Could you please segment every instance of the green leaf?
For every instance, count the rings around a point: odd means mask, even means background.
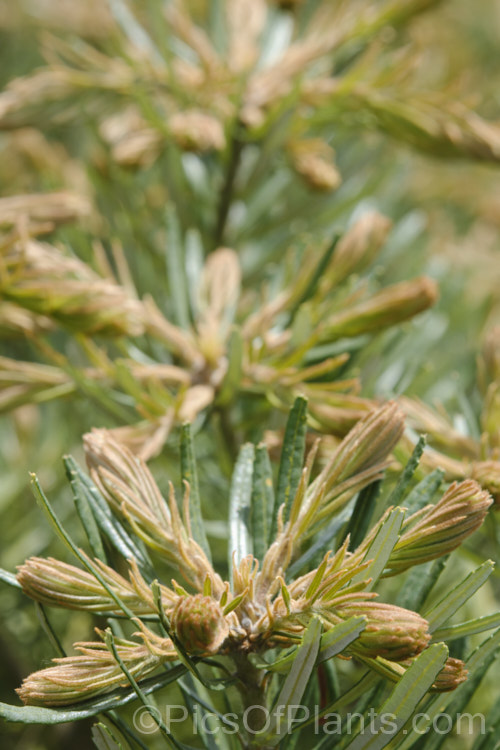
[[[66,653],[58,637],[49,620],[44,607],[41,603],[35,601],[34,604],[36,613],[42,627],[53,647],[58,657],[65,657]]]
[[[340,234],[336,234],[321,257],[317,265],[305,290],[290,312],[290,318],[287,325],[289,326],[301,305],[313,296],[317,290],[318,284],[328,266],[340,238]]]
[[[476,634],[491,629],[500,627],[500,612],[492,615],[479,617],[462,623],[438,629],[433,632],[433,641],[447,641],[454,640]]]
[[[15,575],[5,570],[0,568],[0,579],[9,585],[16,588],[20,589],[22,588],[17,579]]]
[[[262,560],[268,548],[267,540],[269,539],[274,505],[274,493],[272,471],[268,452],[266,446],[262,444],[256,447],[252,485],[251,516],[253,543],[253,554],[258,560]]]
[[[252,480],[255,448],[253,444],[247,443],[241,449],[238,456],[231,481],[229,518],[230,534],[228,554],[229,558],[228,562],[231,573],[233,568],[233,555],[235,566],[246,556],[252,553],[252,542],[250,530],[250,517],[252,490]]]
[[[136,695],[145,708],[150,714],[152,719],[157,725],[166,742],[176,748],[184,748],[185,746],[178,742],[172,735],[169,729],[163,720],[161,713],[157,708],[153,697],[148,698],[147,695],[131,673],[120,656],[117,650],[114,636],[111,630],[107,629],[104,635],[104,639],[108,650],[112,653],[114,658],[133,689]]]
[[[448,650],[445,644],[434,644],[422,652],[397,684],[386,701],[377,710],[369,731],[365,730],[358,734],[348,746],[346,750],[382,750],[402,728],[406,722],[412,715],[420,701],[430,688],[436,677],[443,667],[448,656]]]
[[[128,743],[126,746],[119,742],[108,727],[104,724],[100,722],[100,723],[92,725],[91,734],[94,745],[100,750],[128,750]]]
[[[264,746],[268,745],[272,747],[279,743],[283,736],[287,734],[298,710],[301,706],[301,701],[316,663],[320,647],[322,626],[319,618],[313,618],[304,634],[300,645],[297,649],[293,663],[273,708],[273,713],[276,717],[276,725],[271,732],[267,732],[262,739],[259,735],[259,740]]]
[[[147,554],[135,542],[112,512],[105,500],[93,482],[82,470],[70,455],[63,458],[68,478],[74,477],[79,484],[79,491],[85,492],[88,503],[93,512],[99,527],[110,542],[125,559],[134,558],[146,580],[151,581],[155,574]]]
[[[376,481],[366,487],[359,492],[350,521],[346,530],[345,536],[350,535],[349,549],[352,551],[363,541],[370,526],[370,522],[375,508],[375,504],[380,491],[381,481]]]
[[[18,706],[0,703],[0,717],[8,721],[29,724],[56,724],[74,721],[91,717],[99,713],[125,705],[136,699],[137,695],[133,689],[126,689],[120,688],[90,701],[81,702],[77,706],[61,708],[48,708],[36,706]],[[182,664],[177,666],[157,676],[141,681],[141,690],[146,696],[179,679],[187,670]]]
[[[129,619],[133,619],[135,615],[130,609],[110,587],[100,572],[75,544],[62,525],[44,493],[36,475],[31,473],[31,484],[35,497],[48,518],[59,537],[67,546],[79,560],[88,571],[96,578],[116,604]]]
[[[208,750],[221,750],[219,748],[228,746],[224,730],[219,731],[218,727],[212,732],[209,719],[217,718],[223,724],[228,722],[224,715],[216,710],[203,696],[200,689],[200,684],[195,682],[192,676],[188,673],[183,679],[178,681],[178,686],[182,692],[187,710],[191,716],[196,716],[197,723],[196,727],[204,746]],[[198,721],[201,713],[202,720]]]
[[[189,510],[192,535],[194,539],[204,551],[209,561],[212,560],[211,553],[206,534],[201,509],[201,503],[193,439],[191,427],[190,423],[186,423],[182,426],[181,433],[181,466],[182,480],[188,482],[190,487],[189,504]]]
[[[404,505],[407,510],[407,517],[418,511],[426,505],[432,502],[433,497],[439,489],[443,481],[444,473],[441,469],[436,469],[423,479],[408,495],[405,499]]]
[[[445,712],[450,715],[454,712],[460,712],[466,705],[475,692],[485,673],[499,655],[500,647],[500,630],[497,630],[478,647],[474,651],[466,661],[466,665],[469,673],[467,681],[450,693],[440,694],[431,700],[425,707],[425,715],[409,730],[408,734],[398,746],[398,750],[407,750],[425,735],[426,739],[426,750],[432,736],[429,730],[436,716]],[[447,735],[439,735],[441,739]]]
[[[317,661],[320,663],[333,657],[345,650],[350,643],[357,639],[366,626],[366,622],[365,618],[361,616],[352,617],[335,626],[329,631],[322,636],[319,655]]]
[[[328,660],[345,650],[353,641],[357,639],[366,626],[366,619],[362,616],[356,616],[348,619],[336,625],[321,636],[319,652],[317,659],[318,664]],[[273,672],[283,673],[288,671],[296,656],[296,649],[293,652],[273,663],[269,664],[263,661],[261,667]]]
[[[425,448],[426,442],[425,436],[420,436],[418,441],[402,473],[396,486],[389,497],[387,503],[388,506],[395,506],[400,505],[401,501],[405,494],[417,468]],[[410,502],[410,495],[408,499]]]
[[[234,327],[230,334],[227,346],[228,363],[226,373],[222,382],[216,401],[218,406],[225,406],[231,401],[239,387],[243,371],[243,339],[239,330]]]
[[[353,511],[353,507],[351,503],[338,512],[326,528],[318,536],[315,542],[294,562],[287,568],[287,580],[293,580],[305,567],[311,568],[316,567],[312,561],[318,559],[322,559],[326,551],[334,546],[333,543],[337,534],[344,525],[350,518]]]
[[[484,729],[484,733],[478,735],[474,744],[471,750],[498,750],[498,736],[500,736],[500,697],[495,703],[488,713]]]
[[[70,457],[64,457],[63,460],[68,478],[73,492],[73,497],[77,512],[86,534],[94,557],[107,564],[107,560],[99,529],[89,501],[87,491],[81,480],[79,473],[74,470],[70,465],[69,461]]]
[[[169,290],[173,305],[173,317],[176,324],[185,329],[190,329],[190,319],[184,258],[184,251],[179,221],[173,205],[168,204],[166,211],[167,242],[165,252]]]
[[[401,587],[396,603],[400,606],[419,612],[424,605],[429,595],[442,572],[448,559],[447,555],[436,560],[411,568]]]
[[[365,555],[364,561],[372,560],[371,564],[364,570],[358,573],[352,580],[353,584],[371,577],[372,581],[367,585],[366,590],[371,590],[382,573],[386,565],[392,551],[398,539],[405,513],[403,509],[399,508],[394,508],[389,514],[378,530]]]
[[[277,491],[275,501],[271,534],[268,541],[272,542],[276,534],[278,513],[280,507],[284,504],[284,522],[288,519],[292,503],[299,484],[304,460],[306,432],[307,406],[307,399],[299,395],[295,401],[289,415],[285,431],[278,476]]]
[[[475,592],[487,579],[493,570],[494,564],[492,561],[488,560],[470,574],[435,605],[430,609],[425,611],[422,616],[429,621],[429,630],[431,633],[449,619]]]

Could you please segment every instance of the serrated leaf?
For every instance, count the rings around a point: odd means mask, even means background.
[[[274,505],[274,493],[272,471],[268,452],[265,444],[256,446],[252,483],[251,516],[253,543],[253,554],[258,560],[262,560],[268,548],[267,541],[270,535],[270,530],[272,522],[272,516]]]
[[[238,456],[231,481],[229,517],[230,536],[228,553],[229,557],[228,564],[231,572],[233,568],[233,553],[236,566],[246,556],[252,553],[252,540],[250,526],[250,517],[252,490],[252,480],[255,448],[253,444],[247,443],[241,449]]]
[[[289,415],[285,431],[278,475],[277,490],[275,501],[271,534],[268,541],[272,541],[276,533],[278,512],[281,505],[285,505],[284,516],[285,523],[288,518],[293,500],[299,484],[304,460],[306,432],[307,404],[307,399],[299,396],[295,401]]]
[[[488,560],[470,574],[435,605],[430,609],[425,611],[422,616],[429,621],[429,631],[432,633],[451,617],[475,592],[479,588],[480,588],[490,575],[494,567],[494,563]]]
[[[425,448],[426,442],[425,436],[420,436],[418,441],[402,473],[396,486],[389,497],[387,503],[388,506],[395,506],[400,505],[401,501],[405,494],[417,468]],[[410,497],[408,502],[411,502]]]
[[[433,640],[438,641],[448,641],[466,637],[491,629],[500,628],[500,612],[492,615],[479,617],[462,623],[438,629],[433,632]]]
[[[443,667],[448,656],[448,650],[445,644],[434,644],[422,652],[403,676],[392,691],[389,697],[378,709],[369,730],[358,734],[348,746],[346,750],[382,750],[402,728],[406,722],[412,715],[420,701],[430,688],[436,677]],[[391,725],[390,731],[386,720],[390,716]]]
[[[201,503],[196,462],[191,426],[188,422],[182,426],[181,433],[181,466],[182,480],[188,482],[190,487],[189,502],[189,512],[192,535],[194,539],[204,551],[210,561],[212,560],[211,553],[206,534],[201,509]]]

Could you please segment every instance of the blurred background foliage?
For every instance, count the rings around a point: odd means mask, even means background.
[[[69,452],[81,460],[81,435],[93,427],[130,428],[123,436],[145,449],[161,487],[171,477],[178,486],[178,422],[194,418],[205,514],[216,561],[225,560],[225,500],[235,448],[244,440],[266,437],[271,447],[284,426],[284,412],[304,385],[300,371],[325,357],[349,353],[350,358],[318,383],[344,380],[348,386],[327,392],[331,407],[364,411],[370,399],[404,395],[422,401],[442,416],[434,434],[421,411],[407,407],[416,427],[454,460],[498,458],[497,406],[484,408],[488,384],[499,378],[499,370],[477,362],[485,338],[500,322],[499,216],[500,104],[499,86],[500,4],[497,0],[448,0],[301,2],[149,2],[44,0],[0,0],[0,169],[1,285],[0,499],[2,567],[12,571],[27,555],[62,553],[33,502],[27,484],[28,471],[36,471],[71,533],[82,539],[59,457]],[[413,320],[413,312],[353,333],[341,328],[308,360],[285,350],[300,374],[287,381],[270,343],[261,358],[256,341],[271,323],[278,334],[289,329],[298,351],[309,352],[318,309],[328,318],[396,283],[424,276],[438,282],[439,301]],[[86,327],[63,308],[43,310],[43,291],[28,295],[17,283],[20,266],[9,262],[17,242],[36,236],[51,246],[50,269],[33,266],[34,281],[47,273],[49,291],[67,259],[80,259],[92,269],[87,292],[103,281],[120,287],[115,318],[109,301],[117,289],[102,286],[100,307]],[[29,601],[5,585],[0,592],[3,628],[0,635],[2,700],[9,701],[24,675],[48,658],[49,648]],[[176,324],[196,351],[205,343],[200,296],[210,280],[204,261],[220,245],[236,250],[224,268],[236,278],[217,323],[230,316],[223,342],[224,367],[204,349],[202,366],[164,331],[164,320]],[[328,288],[300,286],[312,269],[320,272],[334,237],[351,229],[370,211],[389,217],[393,228],[364,267],[349,269],[341,284]],[[80,727],[20,728],[4,725],[11,748],[89,747]],[[242,342],[229,331],[233,318],[240,325],[285,290],[294,289],[290,302]],[[55,611],[50,617],[67,645],[94,626],[90,616]],[[465,568],[481,554],[495,557],[500,534],[493,516],[476,544],[473,539],[459,562]],[[180,364],[189,371],[189,382],[130,375],[131,365]],[[312,409],[314,427],[334,442],[352,422]],[[250,385],[238,374],[238,345],[275,373],[254,375]],[[474,599],[474,614],[493,611],[497,580]],[[54,370],[13,373],[12,361],[50,365]],[[206,289],[206,309],[223,291]],[[295,43],[295,52],[279,67],[288,46]],[[111,315],[111,330],[103,330],[103,314]],[[158,307],[141,307],[147,294]],[[101,379],[88,375],[92,368],[105,372]],[[423,311],[435,298],[428,288]],[[489,348],[499,354],[498,334]],[[56,195],[48,203],[35,194]]]

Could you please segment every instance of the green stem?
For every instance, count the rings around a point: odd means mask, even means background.
[[[228,215],[233,195],[234,184],[244,144],[238,135],[240,127],[237,123],[231,143],[230,150],[230,155],[224,183],[221,190],[217,214],[217,218],[214,236],[214,249],[223,244]]]
[[[250,661],[247,655],[242,653],[235,653],[232,657],[236,668],[237,686],[242,700],[245,719],[245,726],[248,730],[249,737],[245,748],[256,750],[266,750],[270,746],[260,743],[259,733],[265,729],[268,723],[267,704],[265,692],[265,687],[262,670],[257,669]]]

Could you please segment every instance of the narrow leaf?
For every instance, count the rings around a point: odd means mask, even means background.
[[[287,568],[287,579],[292,580],[307,567],[312,568],[316,567],[312,561],[318,559],[322,559],[326,551],[334,546],[333,541],[342,527],[350,518],[353,511],[353,505],[349,504],[336,514],[328,526],[317,537],[316,541],[294,562]]]
[[[418,466],[426,444],[425,436],[421,435],[404,469],[396,486],[388,499],[387,504],[389,506],[395,506],[399,505],[406,492]]]
[[[448,555],[436,560],[411,568],[397,598],[396,604],[405,608],[420,611],[442,572],[448,559]]]
[[[301,701],[313,670],[318,656],[321,639],[321,621],[315,617],[309,625],[296,652],[295,658],[276,702],[273,712],[276,716],[276,725],[271,733],[267,733],[262,741],[263,746],[267,744],[272,747],[278,744],[284,735],[288,733],[290,726],[289,722],[293,722],[297,711],[301,706]],[[278,707],[283,707],[284,711],[277,711]]]
[[[445,622],[464,604],[487,579],[491,573],[494,567],[494,563],[489,560],[467,576],[466,578],[429,610],[427,610],[422,614],[429,621],[429,631],[432,632],[436,630]]]
[[[407,509],[407,516],[409,516],[422,508],[426,505],[432,502],[433,497],[439,489],[443,481],[444,473],[441,469],[436,469],[423,479],[408,495],[405,499],[404,505]]]
[[[250,516],[252,489],[252,480],[254,460],[254,444],[247,443],[241,448],[232,477],[230,493],[229,523],[230,529],[229,552],[229,570],[233,570],[233,555],[235,566],[246,556],[252,553],[252,543],[250,529]]]
[[[318,664],[335,656],[345,650],[350,643],[357,639],[366,626],[366,619],[362,617],[352,617],[337,625],[322,636],[318,660]]]
[[[100,529],[110,542],[125,559],[134,558],[146,580],[151,580],[154,576],[154,571],[147,555],[136,543],[128,533],[118,519],[114,516],[105,500],[93,482],[82,470],[70,455],[63,459],[68,477],[73,476],[81,488],[79,491],[86,493],[87,500],[93,512]]]
[[[102,723],[94,724],[91,730],[91,734],[94,745],[96,746],[98,750],[128,750],[129,745],[125,746],[115,738],[108,726]]]
[[[349,549],[351,551],[361,544],[370,526],[370,522],[372,518],[375,508],[375,504],[380,491],[381,481],[376,481],[369,485],[359,492],[350,521],[345,532],[345,536],[350,535]]]
[[[188,422],[182,426],[181,435],[181,466],[182,480],[188,482],[190,487],[189,502],[189,512],[192,535],[194,539],[204,551],[211,562],[211,551],[208,542],[201,510],[201,503],[193,439],[191,426]]]
[[[73,498],[77,512],[84,529],[92,551],[93,555],[106,564],[107,560],[98,525],[89,502],[88,494],[77,472],[71,467],[66,459],[63,459],[67,474],[73,493]]]
[[[173,304],[173,313],[175,321],[181,328],[188,329],[190,326],[190,320],[184,258],[184,253],[180,225],[173,205],[169,205],[166,212],[167,242],[165,253],[167,271],[170,294]]]
[[[275,502],[271,535],[268,541],[271,542],[276,533],[278,512],[281,505],[285,505],[284,518],[285,523],[288,518],[293,500],[299,484],[304,458],[306,433],[307,399],[300,395],[295,401],[289,415],[286,427],[278,475],[277,491]]]
[[[370,731],[364,731],[357,735],[351,743],[347,746],[347,750],[382,750],[402,728],[406,722],[410,718],[423,697],[430,688],[436,677],[443,667],[448,656],[448,650],[445,644],[434,644],[422,652],[394,688],[389,697],[377,711],[375,717],[370,725]],[[389,727],[386,719],[390,716],[391,721]]]
[[[268,548],[267,540],[269,539],[274,505],[274,493],[272,471],[268,452],[266,446],[262,444],[256,447],[252,486],[251,513],[253,544],[253,554],[257,559],[262,560]]]
[[[425,735],[426,739],[426,750],[427,750],[427,740],[432,739],[429,730],[436,716],[445,712],[451,715],[452,703],[460,699],[460,706],[465,707],[477,688],[487,669],[492,665],[500,650],[500,630],[496,630],[491,636],[478,646],[466,661],[466,665],[469,672],[467,681],[459,686],[456,690],[446,694],[439,694],[425,705],[425,713],[408,732],[408,734],[398,746],[398,750],[407,750]]]
[[[370,590],[374,585],[382,573],[393,549],[398,540],[400,531],[404,517],[404,511],[400,508],[396,508],[392,510],[379,529],[368,549],[364,558],[365,561],[372,560],[371,564],[364,570],[356,575],[352,580],[353,584],[371,577],[373,579],[367,586],[366,590]]]
[[[0,580],[3,581],[9,585],[20,589],[22,588],[17,579],[15,575],[3,569],[0,569]]]
[[[110,587],[100,572],[75,544],[62,525],[44,493],[36,475],[32,474],[31,484],[35,497],[44,511],[60,539],[64,542],[85,567],[99,582],[113,600],[128,618],[132,619],[136,616]]]
[[[217,397],[217,405],[222,406],[226,405],[233,397],[236,391],[239,387],[243,371],[243,341],[242,336],[239,330],[235,328],[231,332],[227,346],[227,352],[228,360],[227,369]]]
[[[448,641],[470,636],[488,630],[500,627],[500,612],[492,615],[479,617],[462,623],[438,629],[433,632],[433,641]]]

